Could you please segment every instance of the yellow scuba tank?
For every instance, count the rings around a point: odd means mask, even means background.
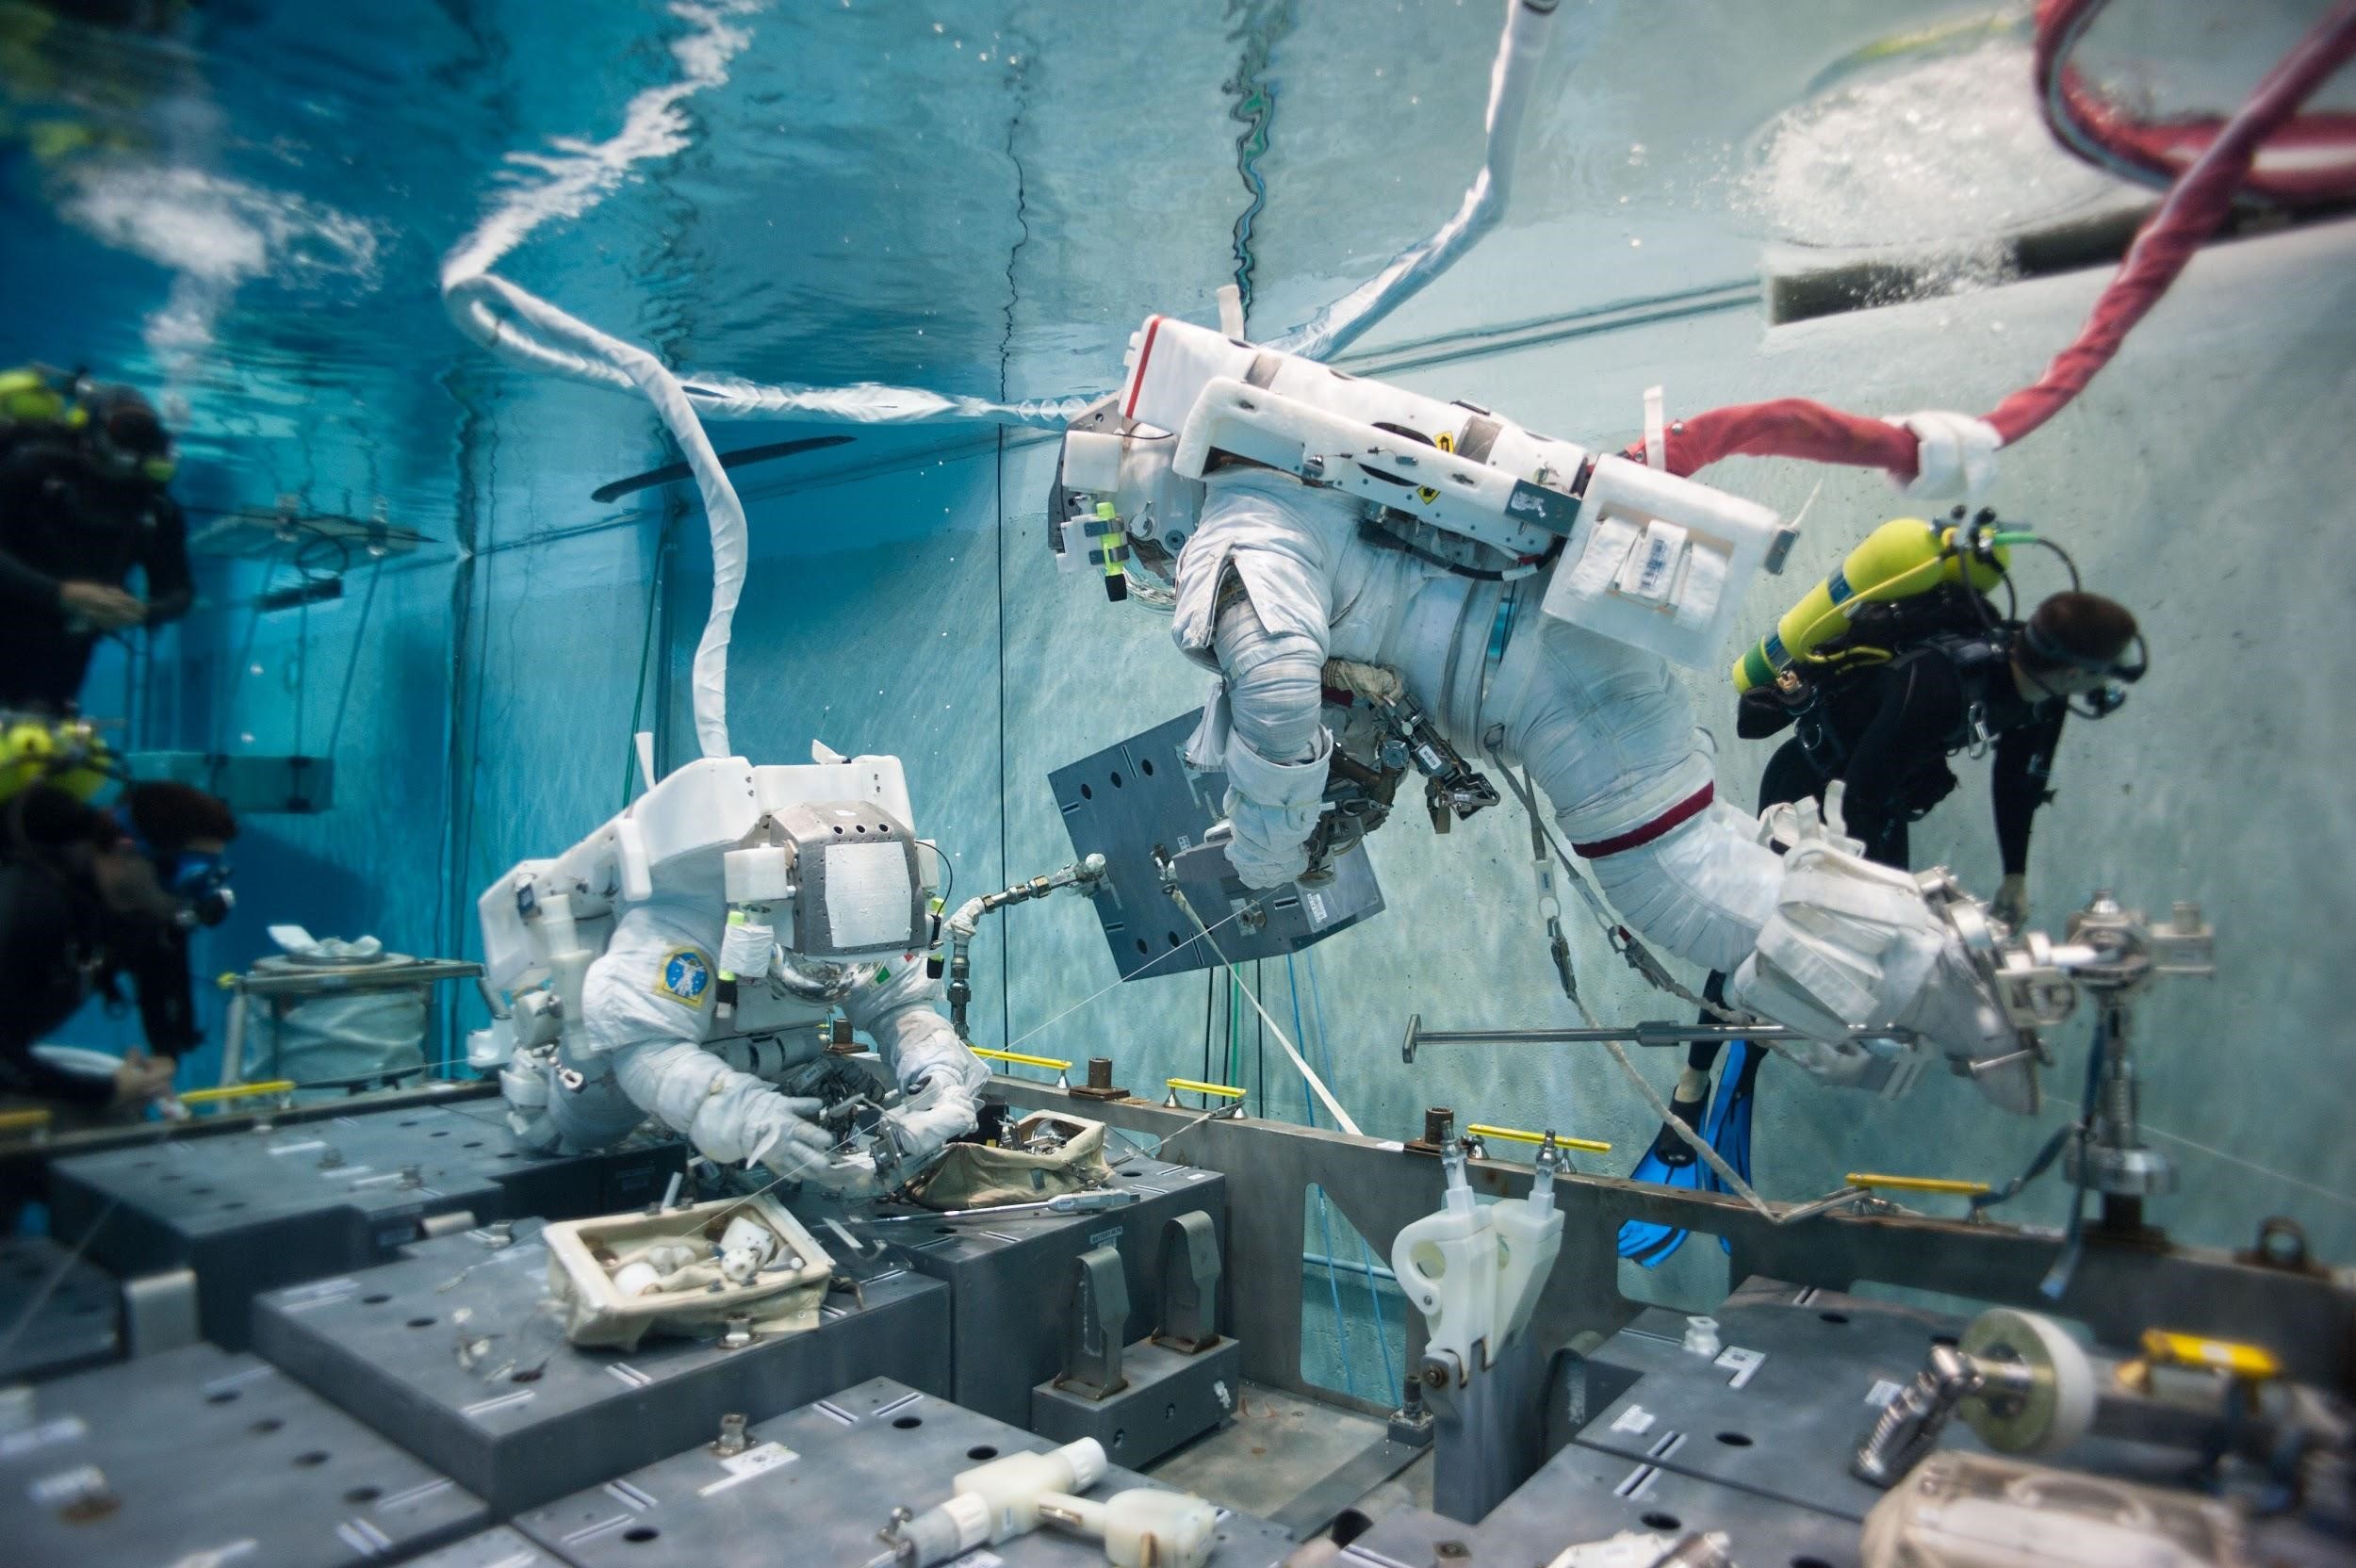
[[[79,395],[78,378],[35,364],[0,371],[0,429],[50,427],[75,432],[88,423],[88,411]]]
[[[87,803],[106,781],[107,752],[93,725],[82,720],[51,720],[35,716],[15,716],[0,731],[0,802],[6,802],[35,784],[47,784]]]
[[[1971,587],[1985,594],[2002,581],[2009,564],[2009,550],[1999,543],[1981,555],[1956,547],[1957,528],[1911,517],[1886,521],[1850,552],[1841,564],[1782,616],[1775,629],[1735,662],[1730,676],[1739,693],[1768,686],[1792,664],[1811,662],[1812,651],[1850,630],[1850,606],[1906,599],[1940,587],[1963,584],[1968,562]]]

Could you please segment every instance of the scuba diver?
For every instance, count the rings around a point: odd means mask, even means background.
[[[90,807],[53,785],[34,784],[0,806],[0,968],[14,1002],[0,1023],[0,1096],[91,1111],[138,1106],[169,1092],[177,1059],[201,1041],[192,1002],[187,935],[193,926],[219,924],[234,903],[223,856],[238,826],[225,803],[186,785],[156,782],[131,785],[112,811]],[[133,982],[149,1055],[134,1051],[109,1077],[74,1071],[44,1059],[34,1048],[41,1037],[72,1018],[94,992],[118,1004],[123,976]]]
[[[99,638],[135,625],[158,626],[184,615],[194,602],[183,514],[166,489],[175,466],[171,441],[154,407],[130,386],[99,385],[35,368],[0,372],[0,709],[72,712]],[[127,591],[125,580],[135,566],[145,574],[145,600]]]
[[[1736,665],[1740,737],[1756,741],[1795,728],[1767,764],[1759,792],[1761,809],[1814,797],[1841,783],[1845,832],[1863,842],[1866,858],[1909,871],[1909,829],[1957,787],[1949,758],[1992,753],[1991,794],[2004,878],[1988,912],[2015,930],[2028,920],[2027,862],[2033,815],[2048,799],[2051,764],[2069,711],[2096,720],[2117,710],[2147,664],[2135,616],[2113,599],[2084,592],[2067,552],[2027,532],[1994,530],[1995,514],[1984,510],[1967,525],[1958,512],[1944,530],[1919,519],[1894,519],[1874,531]],[[1702,1040],[1692,1046],[1670,1107],[1748,1180],[1753,1090],[1765,1048],[1742,1040],[1713,1096],[1709,1076],[1721,1047]],[[2044,599],[2025,621],[1997,614],[1985,594],[2001,581],[2010,593],[2009,547],[2025,542],[2052,548],[2069,567],[2072,587]],[[1632,1179],[1720,1190],[1720,1183],[1678,1135],[1664,1127],[1631,1174]],[[1684,1231],[1633,1220],[1622,1226],[1620,1254],[1654,1267],[1677,1249]],[[1721,974],[1704,993],[1715,1002]]]

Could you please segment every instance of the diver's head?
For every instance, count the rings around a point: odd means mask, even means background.
[[[112,384],[100,386],[90,396],[91,446],[104,465],[123,477],[139,476],[158,486],[169,482],[177,467],[171,439],[157,412],[142,394],[125,384]]]
[[[2117,709],[2125,699],[2124,685],[2141,678],[2146,666],[2141,635],[2132,613],[2113,599],[2073,589],[2053,595],[2039,604],[2015,640],[2010,656],[2016,682],[2024,695],[2034,699],[2084,699],[2086,716],[2101,717]]]
[[[234,814],[224,801],[187,785],[161,781],[131,785],[113,812],[123,840],[150,866],[155,886],[171,903],[172,921],[181,925],[217,925],[226,919],[234,903],[225,848],[239,831]]]

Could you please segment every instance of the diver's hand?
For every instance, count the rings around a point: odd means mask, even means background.
[[[2021,931],[2027,923],[2031,910],[2024,874],[2013,874],[2004,876],[1989,906],[1989,913],[2015,933]]]
[[[141,623],[146,617],[147,606],[136,596],[119,587],[93,581],[66,581],[58,589],[59,607],[69,617],[104,632]]]
[[[170,1058],[153,1059],[137,1050],[130,1051],[113,1071],[113,1107],[123,1108],[143,1105],[168,1093],[172,1086],[177,1063]]]

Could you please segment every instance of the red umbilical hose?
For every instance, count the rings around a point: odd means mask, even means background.
[[[2344,0],[2271,71],[2247,104],[2212,137],[2141,229],[2075,341],[2053,360],[2036,383],[2008,396],[1986,417],[2008,445],[2043,424],[2083,390],[2228,215],[2262,146],[2292,118],[2299,105],[2356,53],[2356,0]],[[1665,435],[1666,470],[1685,476],[1730,455],[1772,455],[1886,469],[1903,482],[1916,474],[1917,439],[1904,429],[1800,398],[1723,407],[1671,425]],[[2053,0],[2039,12],[2037,47],[2041,72],[2063,59],[2066,51],[2047,41],[2083,24],[2102,0]],[[1645,460],[1641,441],[1622,453],[1635,462]],[[2346,172],[2310,172],[2346,180]]]

